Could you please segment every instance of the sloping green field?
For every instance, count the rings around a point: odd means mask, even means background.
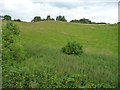
[[[28,72],[30,77],[33,78],[33,82],[32,80],[27,82],[29,84],[28,87],[35,87],[33,88],[40,87],[68,87],[86,87],[84,88],[93,87],[103,87],[107,88],[112,87],[116,87],[117,85],[117,76],[118,70],[117,72],[118,64],[118,29],[117,25],[113,25],[109,24],[109,25],[87,24],[66,23],[66,22],[44,21],[40,21],[42,22],[30,23],[15,22],[19,28],[21,32],[21,42],[25,48],[26,54],[27,59],[16,65],[18,66],[15,67],[19,67],[21,71],[24,70],[22,71]],[[61,48],[66,45],[67,42],[73,40],[74,40],[80,43],[83,47],[84,52],[80,57],[78,56],[70,55],[66,55],[61,52]],[[17,70],[17,68],[11,66],[9,69]],[[20,87],[19,85],[15,87]]]
[[[49,21],[47,22],[29,23],[19,23],[19,26],[22,34],[21,38],[22,37],[25,43],[28,43],[33,45],[38,44],[38,45],[53,49],[59,49],[65,45],[67,41],[74,40],[78,41],[81,45],[82,44],[86,53],[95,54],[100,54],[113,56],[117,55],[118,47],[118,32],[117,25],[90,25],[70,23],[56,22]]]

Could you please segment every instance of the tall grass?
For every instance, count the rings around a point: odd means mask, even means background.
[[[71,87],[72,89],[73,87],[80,88],[90,88],[88,87],[97,88],[95,87],[102,88],[112,88],[117,86],[117,73],[118,53],[117,54],[118,46],[118,36],[117,25],[85,25],[83,24],[65,23],[49,21],[44,21],[46,22],[28,23],[15,23],[20,27],[21,33],[21,42],[23,45],[25,49],[26,53],[26,60],[25,60],[20,63],[14,63],[13,66],[7,67],[7,64],[6,67],[6,72],[8,72],[8,76],[4,76],[3,78],[8,81],[3,84],[3,87],[24,87],[41,88],[39,87],[48,88],[54,88],[52,87],[59,88],[63,88],[61,87],[67,88]],[[78,41],[83,47],[84,53],[79,57],[80,56],[70,55],[66,55],[61,52],[61,48],[65,45],[67,41],[72,40],[70,39]],[[14,81],[11,84],[10,81]]]

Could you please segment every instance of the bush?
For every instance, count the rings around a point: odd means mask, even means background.
[[[69,55],[73,54],[74,55],[81,55],[83,52],[82,46],[78,43],[75,41],[71,41],[69,42],[68,42],[66,46],[62,48],[62,52]]]
[[[19,39],[20,33],[20,32],[16,25],[11,22],[7,22],[6,26],[3,27],[2,36],[2,45],[3,43],[2,48],[2,57],[3,61],[14,60],[15,60],[19,61],[24,59],[24,51],[22,46],[19,40],[20,38]]]
[[[21,61],[19,60],[24,60],[25,58],[25,52],[22,45],[19,43],[14,43],[10,45],[10,49],[9,47],[11,53],[10,54],[12,58],[12,60]]]

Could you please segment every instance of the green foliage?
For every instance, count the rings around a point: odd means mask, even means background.
[[[41,21],[41,17],[39,16],[35,16],[33,20],[31,21],[36,22]]]
[[[23,46],[19,44],[21,43],[14,43],[12,44],[11,44],[9,48],[10,50],[10,55],[12,59],[13,60],[17,61],[24,60],[25,56],[24,57],[25,53],[23,49]]]
[[[3,70],[3,74],[2,74],[4,79],[3,80],[2,87],[5,88],[19,88],[17,87],[21,88],[24,87],[28,87],[29,84],[28,84],[30,80],[27,79],[30,78],[28,79],[32,78],[30,77],[28,72],[24,70],[27,70],[25,69],[20,68],[15,65],[11,68],[11,67],[8,62],[5,66],[4,64]],[[15,64],[17,64],[16,62]]]
[[[46,19],[47,20],[51,20],[51,18],[49,14]]]
[[[88,19],[83,18],[83,19],[78,20],[74,19],[76,20],[71,20],[70,22],[80,23],[89,24],[95,24],[95,22],[92,22]]]
[[[11,64],[11,60],[6,64],[3,65],[3,74],[2,72],[3,86],[5,88],[9,87],[12,88],[12,87],[19,88],[52,88],[50,89],[57,88],[110,88],[115,88],[117,85],[117,68],[118,60],[117,56],[118,50],[118,34],[117,25],[103,25],[91,25],[77,24],[69,23],[65,23],[49,21],[44,21],[46,22],[40,22],[32,24],[33,23],[27,23],[19,22],[21,23],[14,22],[20,26],[21,35],[22,39],[21,42],[24,46],[24,47],[27,52],[27,57],[24,61],[20,62],[16,62]],[[65,45],[67,40],[71,38],[71,35],[74,40],[75,40],[80,43],[84,46],[84,52],[80,57],[73,55],[66,55],[60,52],[61,46]],[[16,40],[18,40],[17,37]],[[4,25],[4,20],[3,23]]]
[[[83,19],[78,20],[80,21],[80,23],[90,24],[92,22],[88,19],[83,18]]]
[[[69,42],[68,42],[66,46],[62,48],[62,52],[68,54],[68,55],[72,54],[77,55],[79,54],[80,55],[83,53],[82,46],[78,43],[75,41],[71,41]]]
[[[65,18],[65,16],[62,16],[60,15],[56,17],[56,20],[59,21],[67,21]]]
[[[4,15],[3,20],[11,20],[11,16],[9,15]]]
[[[3,27],[2,42],[3,46],[2,44],[3,51],[2,58],[4,60],[17,60],[17,61],[25,59],[24,58],[24,51],[22,46],[19,41],[19,38],[20,32],[17,26],[11,22],[9,22],[6,24],[7,25]]]
[[[23,22],[19,19],[14,19],[14,21],[21,22]]]
[[[63,75],[57,75],[55,70],[52,68],[45,67],[41,70],[37,70],[33,73],[31,75],[31,73],[28,69],[28,68],[18,66],[15,62],[13,65],[15,67],[10,67],[8,63],[3,69],[3,82],[2,84],[3,88],[107,88],[105,87],[110,88],[114,88],[112,84],[113,83],[107,83],[109,82],[96,84],[95,82],[92,82],[88,80],[83,76],[79,75],[70,75],[69,73],[65,72],[63,72]],[[6,74],[7,72],[7,76]]]

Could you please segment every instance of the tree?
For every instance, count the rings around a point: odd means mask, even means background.
[[[41,21],[41,17],[39,16],[35,16],[33,20],[31,21],[36,22]]]
[[[62,19],[62,21],[67,21],[65,18],[65,16],[63,16]]]
[[[46,19],[47,20],[51,20],[51,18],[49,14]]]
[[[75,20],[77,19],[69,21],[72,22],[79,23],[79,20]]]
[[[4,15],[3,20],[11,20],[11,16],[9,15]]]
[[[99,23],[95,23],[98,24],[108,24],[104,22],[97,22]]]
[[[120,22],[117,22],[117,24],[120,24]]]
[[[67,21],[65,18],[65,16],[62,16],[60,15],[56,17],[56,20],[59,21]]]
[[[19,19],[14,19],[14,21],[21,22],[21,20]]]
[[[79,22],[82,23],[90,24],[92,22],[88,19],[82,18],[84,19],[80,19]]]
[[[96,22],[92,22],[88,19],[83,18],[83,19],[78,20],[74,19],[76,20],[72,20],[69,22],[81,23],[90,24],[94,23],[93,24]]]
[[[56,21],[60,20],[59,19],[58,15],[56,18]]]
[[[61,21],[62,17],[61,15],[57,16],[56,19],[57,21]]]

